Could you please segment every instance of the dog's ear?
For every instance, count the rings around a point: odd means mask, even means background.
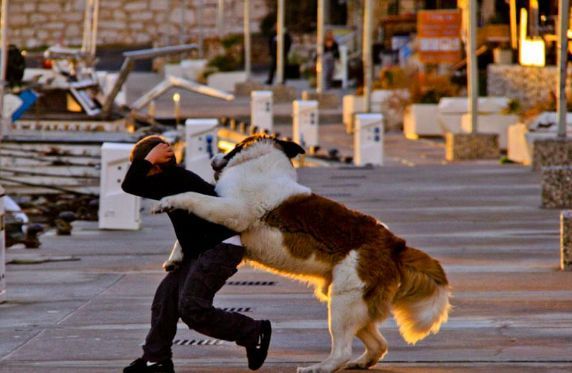
[[[287,157],[291,159],[295,157],[299,154],[305,154],[305,150],[299,145],[296,143],[291,141],[277,140],[276,140],[279,145],[280,145]]]

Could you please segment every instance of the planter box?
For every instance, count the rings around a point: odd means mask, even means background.
[[[405,110],[403,122],[403,129],[405,137],[409,139],[417,139],[421,136],[436,136],[444,134],[438,120],[438,104],[412,104]]]
[[[445,131],[455,133],[461,132],[462,122],[462,116],[468,113],[468,97],[448,97],[440,100],[438,107],[439,113],[439,121],[443,126]],[[505,97],[480,97],[478,100],[478,107],[479,115],[484,114],[501,114],[504,109],[508,106],[509,99]]]
[[[490,114],[492,115],[479,115],[478,118],[477,131],[483,133],[494,133],[498,135],[498,143],[501,150],[507,149],[508,139],[508,131],[509,127],[517,123],[519,119],[517,115]],[[469,113],[462,116],[462,131],[469,134],[471,129],[470,117]]]
[[[527,165],[531,165],[533,161],[534,147],[534,141],[555,138],[557,137],[557,113],[553,112],[544,112],[534,119],[530,125],[519,123],[510,126],[508,130],[508,142],[507,146],[508,152],[508,157],[511,161]],[[568,136],[572,135],[572,113],[567,113]]]
[[[234,71],[232,72],[220,72],[214,73],[208,76],[207,83],[208,86],[217,89],[227,92],[234,92],[235,86],[238,83],[246,81],[246,71]]]

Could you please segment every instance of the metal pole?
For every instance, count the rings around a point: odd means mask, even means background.
[[[373,66],[372,61],[372,7],[373,3],[372,0],[364,0],[363,27],[363,36],[362,55],[364,79],[364,84],[363,91],[364,89],[365,112],[370,112],[371,108],[371,97],[372,75]]]
[[[204,5],[204,0],[200,0],[199,2],[198,0],[198,6],[196,7],[197,15],[197,25],[199,33],[198,36],[198,54],[200,59],[204,58],[204,34],[202,16],[202,9]]]
[[[221,37],[223,36],[224,20],[224,0],[218,0],[217,13],[217,27],[220,38]]]
[[[284,25],[285,7],[284,0],[278,0],[277,19],[277,64],[276,75],[278,84],[283,84],[284,80],[284,58],[285,60],[284,51]]]
[[[324,0],[318,0],[317,7],[317,32],[316,47],[317,59],[316,63],[317,83],[317,93],[323,93],[324,89],[324,70],[323,66],[324,46],[324,25],[325,7]]]
[[[516,0],[509,0],[510,14],[510,25],[511,43],[511,47],[513,50],[517,50],[518,46],[517,27],[517,17]]]
[[[2,142],[2,138],[5,127],[5,122],[9,124],[9,118],[5,120],[3,113],[4,94],[6,82],[6,73],[8,49],[7,20],[8,4],[8,0],[2,0],[1,8],[0,23],[0,29],[1,35],[0,46],[1,50],[0,57],[0,143]]]
[[[567,72],[568,40],[567,33],[569,26],[569,0],[559,0],[558,29],[557,54],[558,52],[558,69],[559,73],[557,79],[557,98],[558,126],[558,137],[565,138],[567,134],[566,111],[567,113],[566,84]]]
[[[468,14],[468,35],[466,47],[466,51],[468,63],[467,67],[468,89],[468,99],[469,113],[471,122],[470,133],[477,133],[478,113],[478,94],[479,90],[478,83],[478,69],[476,51],[477,16],[477,0],[469,0],[469,6],[464,9]]]
[[[98,22],[99,16],[99,0],[93,0],[93,11],[92,15],[91,34],[91,40],[90,51],[89,51],[92,58],[95,58],[96,53],[97,39]]]
[[[93,0],[85,0],[84,24],[84,28],[82,38],[82,46],[81,50],[85,53],[89,53],[91,49],[90,46],[91,39],[92,21],[91,23],[93,5],[92,7]]]
[[[250,18],[250,0],[244,0],[244,11],[243,16],[244,20],[244,37],[243,35],[244,41],[244,58],[246,81],[250,80],[251,70],[251,41]]]

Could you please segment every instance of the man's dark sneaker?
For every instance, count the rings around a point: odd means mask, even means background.
[[[148,362],[141,358],[137,358],[139,359],[134,360],[130,365],[124,368],[123,373],[174,373],[174,366],[172,360],[169,359],[158,362]]]
[[[257,344],[249,347],[247,347],[247,351],[248,365],[249,369],[256,370],[260,368],[263,364],[267,356],[270,343],[271,336],[272,330],[270,321],[264,319],[261,323],[261,330],[259,335]]]

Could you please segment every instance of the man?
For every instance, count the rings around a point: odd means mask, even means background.
[[[214,295],[236,271],[237,265],[242,261],[244,250],[236,233],[181,210],[175,210],[168,214],[184,254],[180,268],[167,274],[157,289],[152,306],[151,328],[143,345],[143,356],[124,369],[124,373],[174,372],[171,347],[176,331],[179,317],[191,328],[210,337],[234,342],[246,348],[249,368],[253,370],[260,368],[266,358],[271,336],[271,326],[268,320],[258,321],[235,312],[227,312],[213,307]],[[131,156],[132,163],[121,186],[126,193],[157,200],[165,196],[191,191],[208,195],[215,196],[214,186],[208,183],[195,174],[177,166],[172,148],[160,136],[148,136],[134,146]]]
[[[278,42],[277,37],[277,26],[275,22],[272,33],[268,39],[268,43],[269,51],[271,59],[271,64],[268,77],[266,81],[266,85],[272,85],[277,67],[277,46]],[[285,30],[284,35],[284,55],[284,70],[286,70],[287,63],[288,59],[288,55],[291,47],[292,41],[290,34]],[[284,71],[283,81],[278,84],[284,84],[286,80],[286,71]]]

